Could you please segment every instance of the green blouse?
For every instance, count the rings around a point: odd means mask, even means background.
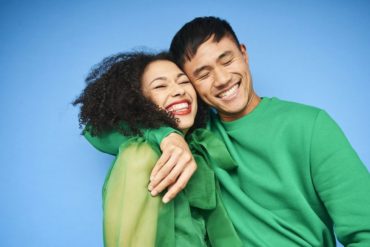
[[[212,169],[216,167],[223,169],[227,172],[237,169],[224,144],[210,132],[204,129],[198,129],[186,137],[188,143],[197,164],[197,169],[184,190],[177,195],[175,199],[166,204],[162,203],[160,197],[152,197],[147,188],[151,171],[160,155],[159,143],[162,137],[174,131],[169,128],[163,128],[156,130],[145,130],[143,137],[125,137],[117,133],[102,138],[92,137],[86,130],[85,135],[92,145],[102,151],[117,155],[107,176],[103,187],[104,231],[104,246],[158,246],[162,247],[185,246],[243,246],[231,222],[221,201],[218,183]],[[100,146],[102,140],[109,140],[111,149],[107,150],[106,145]],[[114,147],[119,142],[121,143],[117,151]]]

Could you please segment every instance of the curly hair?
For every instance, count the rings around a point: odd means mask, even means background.
[[[120,53],[106,58],[92,68],[85,80],[87,85],[79,97],[72,102],[73,106],[80,105],[79,121],[80,127],[85,126],[88,131],[93,135],[99,135],[111,131],[117,131],[125,135],[142,135],[141,129],[155,129],[164,126],[169,126],[177,129],[177,119],[163,109],[160,108],[144,96],[142,92],[141,85],[142,77],[147,66],[154,61],[165,60],[174,61],[168,52],[164,52],[156,54],[140,52],[131,52],[129,53]],[[193,127],[189,130],[189,134],[194,128],[204,127],[208,117],[208,108],[197,96],[198,102],[198,110]]]

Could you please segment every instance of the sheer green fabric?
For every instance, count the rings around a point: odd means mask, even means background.
[[[188,198],[192,205],[203,209],[203,215],[205,216],[207,232],[209,241],[212,246],[222,247],[223,246],[242,246],[242,243],[238,236],[222,202],[219,185],[211,168],[215,169],[216,167],[225,171],[226,172],[236,172],[237,167],[226,148],[223,142],[214,136],[210,131],[203,129],[197,129],[194,133],[187,138],[188,143],[198,166],[198,170],[194,175],[185,189],[184,192],[189,195]],[[205,201],[206,195],[208,195],[208,199]],[[205,188],[202,190],[199,188]]]
[[[104,218],[103,222],[104,236],[104,242],[105,246],[154,246],[156,234],[156,225],[161,202],[159,197],[151,197],[147,190],[148,178],[153,167],[158,158],[158,154],[146,143],[141,138],[136,139],[132,139],[120,146],[119,153],[105,181],[103,192],[103,200]]]
[[[235,165],[222,142],[213,136],[209,131],[199,129],[186,138],[197,163],[198,168],[185,189],[178,194],[176,198],[167,204],[163,204],[159,197],[152,197],[147,189],[150,173],[160,154],[158,143],[153,142],[160,139],[151,137],[153,131],[145,133],[144,137],[135,137],[127,139],[120,145],[118,154],[106,179],[103,192],[104,216],[104,240],[105,246],[156,246],[160,247],[187,246],[210,246],[225,247],[242,245],[221,201],[218,184],[213,171],[210,167],[219,167],[228,171],[236,169]]]

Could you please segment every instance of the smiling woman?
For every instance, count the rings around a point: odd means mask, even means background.
[[[85,125],[93,126],[90,131],[94,135],[102,134],[113,129],[117,129],[121,133],[133,135],[141,134],[139,127],[152,128],[157,128],[163,125],[176,127],[176,120],[164,110],[158,107],[142,94],[141,85],[141,78],[146,66],[152,62],[158,60],[169,60],[168,53],[161,53],[154,56],[142,53],[123,53],[106,58],[94,67],[86,79],[87,86],[81,95],[74,101],[74,105],[81,104],[81,109],[79,117],[80,124]],[[126,126],[120,123],[125,120]],[[152,114],[143,114],[145,113],[154,113]]]
[[[196,93],[188,78],[173,62],[161,60],[153,62],[147,66],[143,75],[142,82],[142,88],[144,95],[159,107],[165,110],[178,119],[178,127],[185,133],[194,123],[194,121],[197,110],[197,106]]]
[[[230,170],[236,168],[224,144],[206,130],[197,128],[204,126],[208,110],[197,98],[195,91],[186,75],[178,68],[167,53],[154,54],[136,53],[127,53],[107,58],[94,68],[86,80],[88,85],[74,104],[81,104],[80,124],[85,125],[84,136],[99,150],[116,155],[116,158],[106,178],[103,191],[104,227],[104,246],[238,246],[242,246],[220,199],[217,181],[211,168]],[[160,156],[160,137],[174,131],[167,126],[178,128],[186,137],[198,167],[187,187],[171,201],[164,204],[159,197],[153,197],[147,188],[151,171]],[[119,147],[110,149],[100,143],[104,137],[111,146]],[[173,167],[171,173],[180,173],[181,169]],[[212,145],[212,150],[207,151],[208,145]]]

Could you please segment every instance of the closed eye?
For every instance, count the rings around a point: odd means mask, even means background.
[[[165,88],[167,86],[163,85],[158,85],[154,87],[154,89],[158,89]]]
[[[233,60],[231,59],[227,61],[222,64],[226,66],[231,64]]]
[[[178,84],[187,84],[191,82],[187,80],[188,81],[183,81]]]
[[[208,72],[206,73],[205,73],[199,76],[198,79],[198,80],[202,80],[206,79],[209,75],[209,72]]]

